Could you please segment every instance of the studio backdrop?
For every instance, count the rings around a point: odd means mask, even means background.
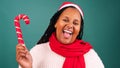
[[[90,42],[95,50],[98,54],[102,60],[105,66],[105,68],[119,68],[120,62],[120,56],[119,52],[120,44],[120,6],[120,0],[53,0],[55,1],[51,0],[0,0],[0,68],[17,68],[18,66],[17,62],[16,61],[16,52],[17,38],[14,23],[14,19],[17,15],[22,13],[28,15],[30,19],[30,24],[28,25],[27,26],[23,20],[20,20],[20,23],[23,35],[24,40],[26,45],[29,50],[34,46],[35,46],[37,42],[43,34],[47,27],[49,23],[50,19],[54,13],[58,10],[59,6],[65,1],[70,1],[80,5],[84,12],[84,34],[83,39],[88,42]]]

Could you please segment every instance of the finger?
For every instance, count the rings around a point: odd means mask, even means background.
[[[16,58],[17,60],[21,60],[26,58],[26,52],[25,51],[21,51],[16,54]]]
[[[26,52],[25,48],[21,47],[18,47],[16,50],[16,55],[18,55],[20,53],[25,53]]]
[[[25,60],[27,58],[23,56],[18,56],[17,58],[16,56],[16,61],[19,63]]]
[[[22,56],[19,54],[20,55],[16,55],[16,59],[19,63],[20,60],[21,62],[24,56]],[[21,60],[21,58],[22,58],[22,59]]]
[[[16,47],[16,49],[24,49],[28,51],[27,46],[26,48],[25,44],[18,44]]]
[[[23,50],[25,50],[25,47],[21,46],[16,46],[16,51]]]
[[[27,55],[24,53],[21,53],[17,54],[16,58],[25,57]]]
[[[26,48],[25,44],[18,44],[17,46],[16,44],[16,49],[19,48]]]
[[[27,54],[27,50],[23,48],[17,48],[16,52],[16,56],[20,55],[23,56],[26,54]]]
[[[16,54],[18,54],[20,52],[26,52],[28,50],[23,46],[20,45],[16,46]]]
[[[22,53],[18,53],[20,54],[16,55],[16,59],[19,61],[23,59],[20,58],[25,58],[26,54]]]
[[[21,50],[17,50],[16,54],[19,55],[17,54],[22,53],[26,54],[28,52],[26,50],[20,49]]]
[[[29,51],[23,47],[22,46],[18,46],[20,47],[17,47],[16,52],[16,56],[19,55],[24,56],[29,53]]]

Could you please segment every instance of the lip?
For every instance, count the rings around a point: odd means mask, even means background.
[[[65,29],[63,31],[63,37],[66,39],[70,39],[72,37],[73,33],[72,31]]]
[[[67,33],[71,35],[73,34],[73,32],[69,30],[65,30],[67,29],[63,30],[63,33]]]

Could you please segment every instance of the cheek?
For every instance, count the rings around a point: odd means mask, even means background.
[[[75,34],[78,35],[80,31],[80,27],[75,27]]]
[[[60,31],[61,33],[64,26],[62,23],[57,23],[56,26],[56,30],[57,34],[60,34]]]
[[[56,24],[56,30],[61,31],[64,27],[65,26],[64,22],[60,21],[59,20]]]
[[[78,27],[75,27],[75,32],[79,34],[80,30],[80,29],[79,25]]]

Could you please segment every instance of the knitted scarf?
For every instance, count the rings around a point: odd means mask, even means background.
[[[49,39],[50,43],[49,42],[50,46],[50,47],[52,50],[53,51],[58,54],[63,56],[64,58],[65,56],[65,62],[64,60],[63,68],[85,68],[84,55],[84,54],[88,52],[92,47],[89,43],[85,42],[82,40],[78,40],[76,39],[73,43],[69,44],[66,45],[61,43],[58,41],[57,40],[55,36],[55,33],[53,33]]]

